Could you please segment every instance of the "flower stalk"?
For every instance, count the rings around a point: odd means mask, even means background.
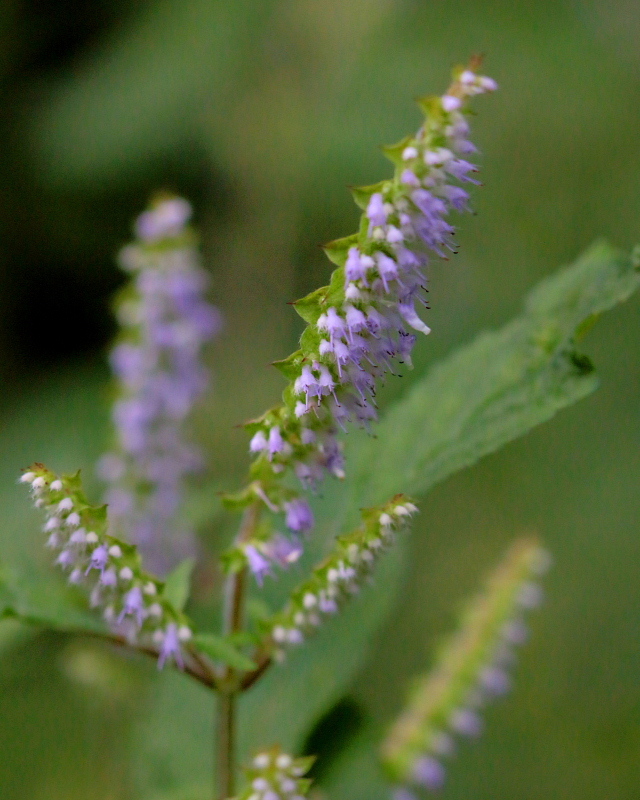
[[[387,374],[396,374],[399,364],[411,365],[411,353],[418,333],[427,334],[431,331],[416,311],[416,305],[428,308],[426,268],[432,255],[443,257],[456,250],[449,213],[468,211],[469,193],[458,184],[476,184],[477,167],[465,158],[476,149],[470,141],[465,112],[469,98],[498,88],[494,81],[478,73],[479,62],[475,61],[468,67],[454,70],[454,80],[443,96],[424,98],[418,102],[426,118],[417,133],[384,150],[396,168],[393,177],[374,185],[352,189],[355,201],[363,209],[359,232],[328,244],[324,251],[337,267],[327,287],[320,288],[293,305],[308,326],[301,336],[299,350],[275,365],[289,381],[280,404],[245,426],[251,435],[250,450],[254,457],[249,487],[227,500],[239,506],[259,500],[272,513],[281,514],[290,533],[291,549],[299,554],[302,534],[311,528],[314,520],[303,493],[314,489],[327,474],[344,479],[345,466],[338,434],[353,423],[368,429],[377,417],[376,390]],[[278,560],[278,547],[272,547],[269,532],[260,539],[246,543],[243,551],[236,554],[260,582]],[[287,476],[297,478],[300,489],[292,489]]]
[[[481,733],[483,726],[479,711],[486,702],[507,692],[511,683],[508,671],[514,660],[514,648],[526,641],[527,631],[523,621],[524,612],[538,605],[542,598],[542,591],[536,580],[549,567],[549,557],[536,540],[523,538],[513,544],[495,571],[489,576],[484,591],[468,604],[463,614],[460,628],[442,647],[432,670],[415,683],[404,710],[392,727],[382,747],[382,759],[390,777],[399,787],[397,797],[407,800],[414,789],[438,790],[444,781],[446,773],[442,761],[455,752],[455,736],[475,737]]]

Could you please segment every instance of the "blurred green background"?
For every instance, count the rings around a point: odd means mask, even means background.
[[[377,145],[395,141],[419,124],[412,97],[445,88],[450,66],[480,51],[502,91],[477,102],[473,136],[481,150],[484,187],[475,193],[476,216],[459,220],[460,255],[431,269],[432,335],[417,350],[415,375],[476,332],[510,319],[528,287],[602,236],[625,248],[640,240],[640,9],[634,0],[232,0],[56,0],[5,0],[0,7],[0,131],[0,376],[3,386],[0,438],[1,558],[26,567],[45,558],[37,547],[38,525],[14,479],[19,469],[37,458],[62,471],[82,467],[91,485],[93,464],[108,440],[108,375],[103,357],[113,329],[108,298],[121,281],[112,256],[130,234],[130,223],[154,189],[172,188],[193,200],[215,301],[225,313],[226,331],[211,352],[214,388],[195,425],[211,456],[195,515],[206,518],[209,485],[233,489],[247,467],[246,436],[232,426],[277,400],[282,381],[268,363],[291,352],[301,328],[288,302],[325,282],[330,270],[318,244],[353,231],[358,215],[344,184],[373,183],[391,172]],[[640,794],[640,489],[640,373],[637,298],[599,322],[585,344],[601,375],[602,388],[585,402],[436,489],[422,505],[400,603],[376,639],[340,713],[317,731],[314,742],[330,756],[337,720],[383,723],[396,713],[409,678],[427,666],[433,645],[452,626],[456,609],[516,533],[535,530],[556,557],[545,608],[534,620],[532,641],[522,653],[514,695],[489,711],[486,735],[459,755],[442,798],[473,800],[635,800]],[[164,723],[171,728],[171,705],[157,692],[154,667],[70,636],[28,630],[6,621],[0,624],[0,797],[4,800],[190,798],[173,787],[167,751],[181,730],[159,730],[147,744],[141,722],[155,702],[167,703]],[[209,766],[211,728],[186,730],[182,772],[196,785]],[[206,550],[213,553],[228,533],[227,523],[201,523]],[[206,563],[198,576],[197,592],[204,601],[218,577]],[[411,380],[409,376],[384,390],[387,403]],[[151,779],[136,775],[141,758]]]

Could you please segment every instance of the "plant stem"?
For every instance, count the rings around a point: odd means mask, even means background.
[[[217,773],[218,793],[219,800],[225,800],[233,795],[235,784],[235,731],[236,721],[235,717],[237,694],[240,688],[236,683],[236,674],[232,667],[227,667],[220,693],[217,708],[216,741],[216,754],[215,761]],[[223,624],[223,634],[228,635],[242,630],[247,573],[246,568],[228,575],[225,587]],[[261,504],[257,502],[246,508],[236,539],[236,544],[243,543],[252,537],[258,524],[261,511]]]
[[[216,752],[216,764],[219,800],[223,800],[233,796],[235,789],[235,716],[236,692],[221,691],[218,696],[217,713]]]

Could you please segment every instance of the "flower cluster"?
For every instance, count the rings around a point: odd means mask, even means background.
[[[337,267],[329,285],[296,302],[295,308],[309,325],[301,337],[300,349],[286,359],[275,364],[291,382],[284,393],[284,403],[246,425],[252,436],[249,449],[255,456],[251,477],[259,481],[268,506],[281,510],[280,478],[291,470],[306,489],[315,487],[327,473],[344,478],[344,461],[337,433],[353,422],[368,428],[377,415],[375,397],[377,384],[400,363],[409,363],[417,332],[430,333],[416,310],[416,303],[427,306],[425,269],[431,253],[444,257],[447,250],[455,250],[452,225],[445,219],[450,212],[468,210],[469,194],[455,182],[475,182],[476,166],[462,158],[476,149],[468,139],[469,128],[463,112],[468,97],[498,88],[493,80],[477,74],[474,66],[459,70],[445,95],[420,101],[427,118],[418,133],[385,150],[396,166],[394,177],[372,186],[353,189],[355,199],[364,211],[359,233],[331,243],[324,249]]]
[[[408,498],[398,494],[388,504],[363,511],[363,525],[353,533],[338,538],[333,552],[313,571],[312,575],[294,590],[286,608],[269,621],[269,633],[274,645],[276,658],[283,658],[285,648],[302,643],[321,623],[324,616],[335,614],[344,602],[358,592],[361,585],[372,573],[379,556],[393,543],[395,533],[400,530],[418,509]]]
[[[106,496],[115,533],[139,545],[155,571],[163,573],[191,551],[191,533],[177,522],[184,476],[200,467],[200,452],[184,440],[181,427],[207,383],[207,375],[200,363],[201,348],[220,328],[219,312],[203,299],[208,277],[200,266],[191,231],[185,226],[191,214],[190,204],[178,197],[163,197],[138,218],[136,225],[138,241],[121,251],[120,265],[133,276],[131,283],[124,291],[116,309],[122,333],[111,354],[111,365],[119,384],[119,395],[112,411],[117,435],[117,448],[103,457],[98,465],[99,473],[109,484]]]
[[[307,757],[295,758],[280,751],[279,747],[258,753],[254,758],[251,767],[245,770],[248,780],[248,784],[245,790],[238,796],[238,800],[303,800],[307,793],[312,781],[303,777],[307,773],[314,761],[314,757]]]
[[[397,800],[412,800],[414,789],[438,790],[444,782],[446,775],[443,759],[453,754],[455,749],[455,735],[474,737],[482,733],[483,723],[479,711],[487,701],[508,691],[511,683],[508,671],[514,660],[514,648],[527,640],[527,629],[522,620],[523,612],[538,605],[542,598],[542,590],[534,578],[548,569],[549,557],[535,541],[521,540],[514,545],[488,582],[486,591],[468,606],[460,629],[443,648],[434,669],[415,686],[404,711],[394,725],[383,747],[383,760],[394,782],[399,785],[396,794]]]
[[[164,584],[156,578],[142,571],[136,548],[106,533],[107,525],[106,508],[89,507],[81,487],[79,476],[59,477],[38,463],[21,476],[20,482],[29,486],[36,506],[46,514],[46,520],[43,530],[48,536],[47,545],[56,555],[55,561],[68,575],[69,583],[85,585],[90,590],[91,606],[102,609],[103,617],[111,629],[129,642],[155,648],[159,655],[159,667],[173,659],[180,667],[184,666],[182,646],[193,634],[186,617],[175,609],[163,594]]]

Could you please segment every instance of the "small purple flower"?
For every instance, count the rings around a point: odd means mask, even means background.
[[[471,737],[476,737],[482,732],[483,726],[482,720],[473,710],[462,708],[453,712],[449,721],[451,728],[457,733]]]
[[[286,524],[289,529],[296,532],[305,532],[311,529],[314,524],[313,514],[307,501],[302,498],[296,498],[288,502],[284,502],[284,506],[286,514]]]
[[[297,561],[302,554],[303,550],[301,543],[296,539],[290,539],[280,534],[276,534],[265,546],[269,558],[280,566],[286,568]]]
[[[244,552],[246,556],[249,568],[259,585],[262,586],[265,576],[271,573],[271,565],[269,561],[255,546],[249,544],[244,546]]]
[[[139,586],[135,586],[125,594],[123,601],[123,607],[119,619],[119,623],[123,620],[125,616],[133,616],[139,628],[142,624],[145,617],[145,605],[143,595]]]
[[[175,623],[171,622],[167,625],[163,634],[158,662],[158,669],[162,669],[167,661],[173,659],[180,669],[184,669],[184,663],[179,635],[179,628]]]
[[[96,569],[103,572],[107,564],[109,556],[108,555],[108,549],[106,545],[101,545],[96,547],[91,554],[89,566],[87,569],[87,573],[92,569]]]
[[[470,182],[479,186],[480,182],[468,176],[468,172],[477,172],[478,170],[477,166],[469,162],[462,159],[453,159],[447,164],[446,168],[449,173],[458,180]]]
[[[480,686],[487,691],[490,695],[500,696],[507,693],[511,686],[511,681],[509,675],[502,669],[495,667],[486,667],[480,674]]]
[[[281,434],[279,426],[275,426],[270,429],[268,440],[268,448],[270,456],[273,456],[281,452],[284,448],[284,441]]]
[[[192,214],[192,210],[190,204],[182,198],[175,197],[161,202],[153,208],[141,214],[136,223],[136,232],[139,238],[147,242],[155,242],[165,238],[179,235]]]
[[[371,196],[367,207],[366,214],[370,221],[372,227],[384,226],[386,224],[388,215],[385,206],[383,198],[381,193],[377,192]]]
[[[366,286],[367,264],[362,257],[357,247],[351,247],[348,252],[347,260],[345,266],[345,272],[347,281],[354,281],[361,280]]]
[[[413,768],[413,779],[419,784],[432,791],[441,788],[444,783],[446,776],[445,770],[441,763],[432,757],[426,756],[417,760]]]

